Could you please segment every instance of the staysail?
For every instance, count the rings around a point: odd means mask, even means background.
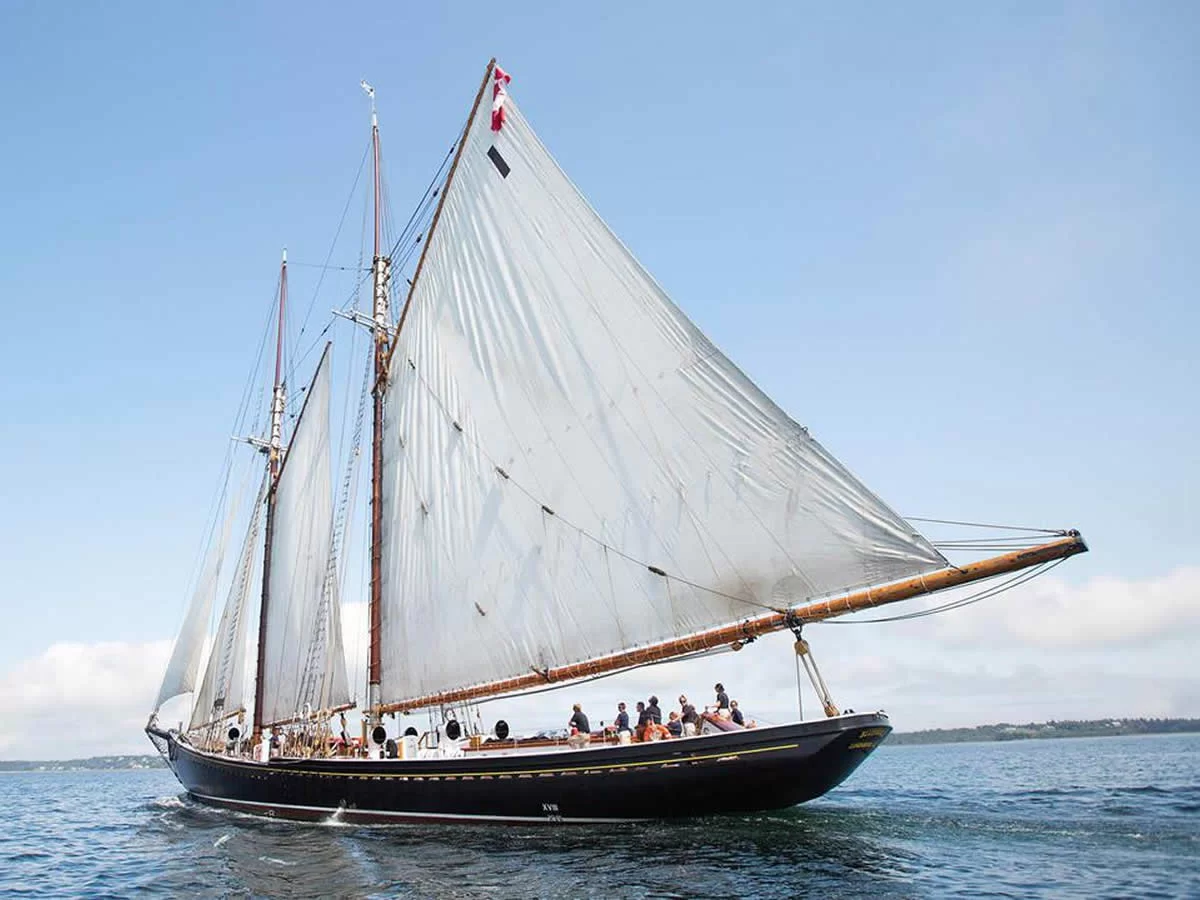
[[[304,691],[307,672],[341,672],[339,691],[345,692],[344,662],[339,629],[322,622],[334,605],[324,601],[330,560],[333,514],[329,422],[330,375],[328,346],[311,383],[275,486],[275,514],[269,561],[270,603],[267,610],[265,632],[260,645],[264,654],[261,721],[266,724],[292,720],[306,713]],[[314,635],[327,633],[334,639],[314,642]],[[326,690],[318,684],[317,697]]]
[[[265,475],[253,507],[237,566],[215,636],[203,679],[195,701],[189,728],[194,729],[245,710],[245,674],[247,627],[250,616],[247,603],[256,579],[261,517],[268,483]]]
[[[221,533],[209,547],[191,603],[173,649],[154,709],[156,713],[167,700],[194,689],[211,617],[225,552],[236,504],[231,504],[225,515]]]
[[[789,607],[825,593],[922,574],[947,565],[943,557],[767,397],[700,332],[616,238],[552,159],[510,97],[501,129],[495,133],[486,115],[474,116],[417,280],[391,362],[384,434],[381,700],[385,704],[544,670]]]

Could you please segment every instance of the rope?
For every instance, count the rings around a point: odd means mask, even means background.
[[[1021,531],[1053,535],[1066,535],[1066,531],[1062,530],[991,524],[907,516],[908,521],[915,521],[938,524],[956,525],[967,527],[988,528],[1002,530]]]
[[[324,280],[325,272],[331,268],[337,269],[329,264],[343,228],[348,211],[357,191],[357,186],[361,178],[365,163],[371,148],[371,144],[369,141],[362,157],[348,196],[323,265],[321,266],[322,272],[314,289],[309,305],[297,336],[297,342],[304,333]]]
[[[1065,559],[1057,559],[1028,570],[1017,573],[1002,583],[994,585],[979,592],[929,609],[893,616],[868,619],[837,620],[825,619],[813,624],[851,625],[860,624],[894,622],[925,617],[964,607],[1003,593],[1047,572],[1062,563]]]

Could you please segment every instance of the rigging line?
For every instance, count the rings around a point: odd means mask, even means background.
[[[356,282],[349,297],[338,307],[343,311],[352,308],[357,309],[362,287],[368,280],[372,278],[372,270],[368,269],[365,274]]]
[[[736,602],[774,612],[784,612],[785,610],[756,601],[733,595],[692,582],[684,578],[668,573],[666,577],[698,590]],[[586,530],[556,513],[556,518],[596,544],[631,562],[648,569],[650,564],[632,556],[596,537]],[[452,426],[454,421],[442,400],[427,383],[419,371],[414,371],[415,376],[434,400],[443,415]],[[461,433],[465,439],[470,440],[482,456],[495,468],[501,468],[482,446],[479,441],[471,440],[465,428]],[[521,484],[509,475],[505,480],[511,483],[534,503],[543,509],[547,507]]]
[[[295,375],[295,369],[300,367],[303,363],[313,352],[319,346],[323,346],[323,340],[330,329],[337,322],[337,317],[331,316],[329,320],[324,327],[316,336],[310,344],[294,361],[291,367],[292,376],[294,381]]]
[[[348,211],[353,200],[364,169],[366,160],[370,152],[372,144],[369,140],[362,156],[351,188],[340,217],[339,222],[323,265],[321,274],[314,289],[313,294],[303,320],[300,330],[297,334],[297,341],[304,334],[318,295],[325,279],[325,274],[329,267],[329,263],[336,248]]]
[[[258,383],[259,375],[275,317],[274,313],[279,291],[279,278],[277,273],[272,294],[272,300],[268,305],[257,353],[252,367],[243,391],[242,397],[234,417],[233,429],[235,435],[245,426],[245,422],[250,406],[255,387]]]
[[[359,272],[363,271],[370,272],[369,268],[365,269],[361,266],[341,266],[300,262],[289,260],[288,267],[306,267],[337,271],[346,271]]]
[[[988,538],[951,538],[941,541],[934,541],[935,545],[942,547],[952,545],[972,546],[978,544],[1011,544],[1018,547],[1024,544],[1039,544],[1045,539],[1042,535],[1034,534],[1020,534],[1012,536],[992,535]]]
[[[1002,530],[1021,531],[1052,535],[1063,536],[1067,535],[1066,531],[1059,529],[1051,529],[969,522],[963,521],[905,516],[904,518],[910,521],[916,521],[929,523],[955,525],[969,527],[988,528]]]
[[[392,257],[396,252],[408,231],[412,226],[420,208],[425,205],[430,193],[441,180],[441,176],[459,143],[465,135],[465,128],[459,132],[459,136],[451,145],[445,156],[410,217],[403,228],[399,237],[389,253]]]
[[[895,616],[866,619],[852,619],[844,620],[826,619],[812,624],[850,625],[895,622],[925,617],[967,606],[1000,594],[1019,586],[1049,571],[1064,561],[1063,558],[1039,565],[1032,570],[1019,572],[1002,582],[977,593],[933,608]]]
[[[205,527],[189,581],[187,595],[193,593],[199,578],[204,556],[212,542],[222,506],[228,493],[228,487],[235,459],[234,448],[227,445],[224,458],[210,504]],[[242,395],[234,415],[231,432],[236,435],[243,429],[265,350],[270,335],[273,306],[266,316],[254,364],[243,388]],[[278,275],[273,295],[278,297]]]

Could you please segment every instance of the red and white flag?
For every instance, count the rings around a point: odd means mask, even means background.
[[[498,66],[494,66],[493,100],[491,118],[491,129],[495,132],[499,132],[505,121],[505,102],[507,95],[505,87],[511,81],[511,77]]]

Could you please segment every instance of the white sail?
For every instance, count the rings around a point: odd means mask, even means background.
[[[173,649],[154,709],[155,713],[167,700],[194,689],[210,621],[222,565],[236,504],[230,504],[219,535],[209,548],[188,610]]]
[[[350,704],[351,700],[348,684],[340,618],[340,602],[336,564],[331,546],[323,595],[313,622],[313,631],[309,640],[308,659],[302,676],[298,700],[299,708],[312,711],[327,710]]]
[[[248,624],[251,614],[248,602],[256,582],[260,546],[258,540],[267,482],[265,476],[253,508],[237,566],[215,636],[204,675],[194,705],[189,728],[195,728],[245,710],[245,668]]]
[[[311,385],[276,482],[274,519],[269,568],[269,597],[265,624],[262,721],[267,724],[297,717],[305,712],[300,689],[310,668],[325,669],[325,659],[310,660],[311,642],[321,615],[332,536],[332,492],[329,423],[329,351],[325,351]],[[333,652],[335,648],[327,645],[321,652]]]
[[[585,660],[645,643],[678,637],[847,587],[875,584],[943,567],[944,557],[841,465],[713,346],[633,258],[558,167],[509,97],[506,123],[497,135],[485,115],[476,116],[431,242],[392,361],[385,427],[382,699],[387,703]]]

